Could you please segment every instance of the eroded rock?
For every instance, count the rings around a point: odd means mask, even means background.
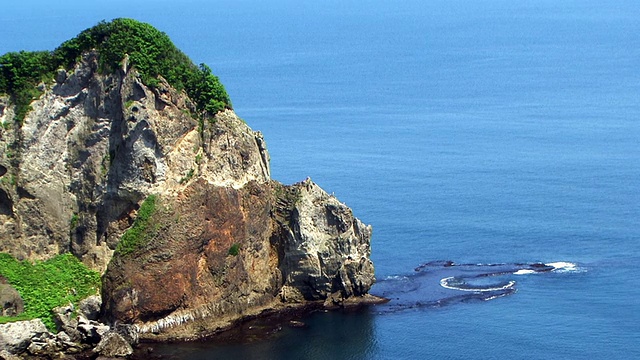
[[[277,218],[280,226],[283,257],[280,267],[287,285],[298,290],[299,294],[306,300],[323,300],[336,292],[340,292],[342,297],[359,296],[365,295],[375,281],[373,264],[370,259],[370,249],[371,228],[353,216],[352,210],[309,180],[291,186],[293,192],[281,206],[281,216]],[[282,293],[285,298],[299,301],[299,295],[290,290]]]
[[[0,360],[22,360],[21,358],[15,355],[10,353],[6,350],[0,350]]]
[[[125,357],[130,355],[134,352],[131,346],[119,333],[111,331],[105,334],[102,339],[98,344],[93,350],[93,352],[99,355],[107,357]]]
[[[83,316],[89,320],[98,320],[102,303],[101,295],[94,295],[80,301],[78,305],[78,312]]]
[[[39,336],[48,332],[43,322],[39,319],[33,319],[35,320],[14,322],[0,325],[0,350],[5,350],[12,354],[19,354],[25,351],[31,343],[32,338]]]
[[[89,344],[95,344],[101,341],[104,335],[112,329],[109,326],[95,321],[89,320],[79,315],[78,320],[77,330],[81,335],[81,342]]]
[[[54,321],[57,328],[61,330],[71,338],[72,340],[77,342],[82,341],[83,337],[81,333],[77,330],[78,324],[78,320],[75,314],[75,308],[71,303],[70,305],[58,307],[53,309],[54,317]]]
[[[17,290],[7,283],[4,283],[3,279],[0,276],[0,306],[2,306],[2,310],[1,315],[10,317],[15,316],[21,314],[24,310],[24,303],[22,299]]]
[[[333,294],[340,298],[340,305],[346,298],[364,296],[374,282],[373,265],[369,259],[371,229],[354,217],[350,209],[309,180],[287,187],[275,182],[265,183],[251,182],[239,189],[213,186],[201,178],[190,182],[179,196],[159,198],[148,226],[157,229],[142,247],[127,254],[116,254],[105,275],[103,288],[104,312],[112,323],[135,324],[144,338],[191,338],[227,325],[235,318],[283,303],[302,304],[308,301],[323,301]]]

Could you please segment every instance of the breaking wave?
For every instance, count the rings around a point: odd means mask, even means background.
[[[481,292],[490,291],[498,291],[507,289],[515,286],[516,282],[514,281],[509,281],[504,284],[498,284],[491,286],[472,285],[464,281],[454,277],[449,277],[440,280],[440,285],[445,288],[455,290],[476,292],[477,291]]]
[[[560,272],[581,272],[584,270],[580,268],[575,264],[570,262],[554,262],[546,264],[555,268],[551,271]]]

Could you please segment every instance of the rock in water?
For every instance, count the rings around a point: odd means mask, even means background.
[[[104,335],[102,339],[94,349],[93,352],[99,355],[107,357],[125,357],[130,355],[134,352],[131,346],[122,336],[115,332],[109,332]]]
[[[159,229],[144,247],[129,254],[116,254],[105,274],[103,290],[106,311],[111,321],[136,324],[144,337],[154,336],[193,337],[202,329],[214,330],[245,314],[276,306],[281,302],[320,301],[337,292],[341,299],[364,295],[374,282],[374,268],[369,258],[371,229],[354,218],[350,209],[309,180],[289,187],[273,182],[260,184],[254,181],[239,189],[212,186],[203,180],[199,179],[191,182],[177,198],[161,198],[156,206],[160,208],[149,220]]]
[[[371,226],[367,226],[352,215],[352,210],[308,179],[291,187],[291,192],[278,219],[280,244],[283,255],[280,267],[284,277],[285,287],[283,297],[287,297],[286,290],[295,289],[293,293],[299,293],[306,300],[323,300],[333,293],[339,292],[342,297],[363,296],[375,282],[373,264],[369,258],[370,251]]]

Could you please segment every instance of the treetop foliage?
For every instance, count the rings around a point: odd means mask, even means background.
[[[101,73],[109,73],[121,68],[123,59],[128,56],[129,66],[135,68],[140,74],[144,83],[153,87],[158,85],[158,76],[164,77],[170,85],[179,90],[185,90],[187,94],[196,104],[197,109],[202,113],[212,115],[226,108],[231,108],[231,101],[223,86],[218,79],[205,64],[195,65],[185,54],[175,47],[167,35],[148,24],[131,19],[120,18],[107,22],[103,21],[92,27],[81,32],[78,36],[63,43],[52,52],[45,51],[31,52],[11,52],[0,56],[0,93],[6,93],[10,95],[17,108],[16,120],[21,121],[30,109],[29,103],[41,94],[36,88],[38,83],[52,79],[56,70],[60,68],[71,69],[85,51],[97,50],[99,57],[99,69]]]

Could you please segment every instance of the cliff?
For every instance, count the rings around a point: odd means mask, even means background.
[[[222,327],[243,316],[269,308],[329,299],[332,304],[365,295],[374,281],[370,250],[371,228],[354,217],[351,210],[310,180],[289,186],[270,180],[269,157],[264,139],[226,106],[212,107],[218,112],[207,114],[200,100],[174,86],[161,74],[154,75],[152,82],[126,54],[120,68],[104,71],[104,53],[96,46],[79,54],[78,61],[56,70],[54,79],[38,84],[39,96],[19,121],[15,96],[0,95],[0,178],[0,250],[21,259],[46,259],[66,251],[75,255],[86,265],[103,273],[102,315],[105,320],[136,325],[143,337],[188,338]]]

